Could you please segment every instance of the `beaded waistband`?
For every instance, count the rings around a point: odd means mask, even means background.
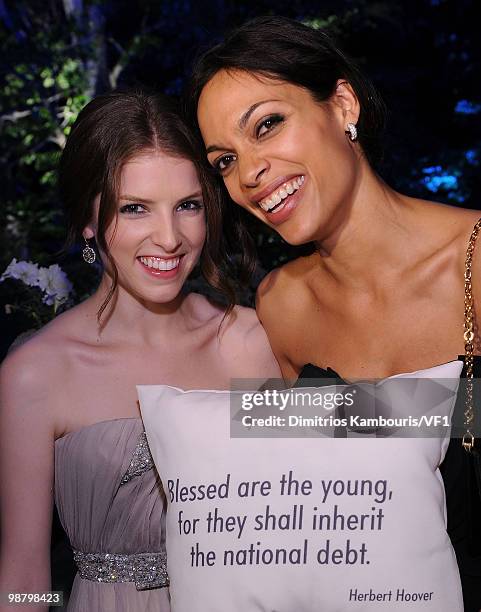
[[[137,590],[142,590],[168,586],[169,580],[167,572],[166,553],[140,553],[127,555],[123,554],[101,553],[87,553],[74,550],[74,558],[81,578],[99,582],[111,583],[126,582],[134,582]]]

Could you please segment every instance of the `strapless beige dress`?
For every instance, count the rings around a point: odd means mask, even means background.
[[[67,609],[70,612],[169,612],[169,600],[165,548],[165,496],[151,457],[141,418],[123,418],[97,423],[66,435],[55,442],[55,501],[61,522],[73,549],[78,570],[73,585]]]

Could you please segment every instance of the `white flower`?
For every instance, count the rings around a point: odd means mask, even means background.
[[[45,294],[42,300],[42,302],[49,306],[54,306],[54,313],[56,313],[59,307],[64,304],[68,299],[68,295],[51,295]]]
[[[0,278],[0,282],[9,278],[20,280],[29,286],[38,286],[39,282],[39,270],[38,265],[31,262],[22,261],[16,262],[18,261],[14,258]]]
[[[32,262],[20,261],[20,263],[14,258],[0,278],[0,282],[9,278],[20,280],[26,285],[39,288],[43,293],[42,302],[49,306],[54,306],[54,313],[56,313],[59,307],[67,302],[74,287],[63,270],[56,264],[52,265],[48,268],[40,267]]]
[[[42,301],[48,305],[55,304],[56,308],[67,300],[73,288],[72,284],[63,270],[55,263],[48,268],[39,268],[39,280],[38,285],[46,294]]]
[[[43,298],[42,297],[42,302],[47,305],[53,305],[55,302],[55,297],[56,296],[52,295],[45,294]]]

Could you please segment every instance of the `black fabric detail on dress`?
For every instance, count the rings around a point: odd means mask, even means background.
[[[332,383],[333,378],[337,384],[348,384],[339,374],[329,367],[325,369],[309,363],[309,364],[304,365],[294,386],[299,387],[306,386],[302,383],[302,379],[319,379],[319,386],[324,386]]]

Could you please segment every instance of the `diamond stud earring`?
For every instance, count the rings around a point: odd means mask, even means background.
[[[352,123],[348,123],[346,129],[346,133],[349,133],[349,137],[351,141],[355,141],[357,140],[358,134],[356,125]]]
[[[82,252],[82,256],[85,262],[89,264],[90,264],[94,263],[96,259],[96,255],[95,251],[89,244],[86,238],[84,236],[84,238],[86,245],[83,249]]]

